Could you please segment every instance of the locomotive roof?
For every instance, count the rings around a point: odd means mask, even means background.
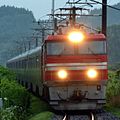
[[[34,48],[36,49],[32,49],[28,51],[26,51],[26,52],[19,55],[7,61],[8,62],[9,62],[20,59],[21,58],[27,57],[27,56],[35,53],[41,50],[41,49],[40,45],[39,47]]]
[[[90,41],[95,40],[100,40],[98,41],[102,40],[106,40],[106,38],[104,34],[101,33],[97,34],[99,33],[94,34],[96,33],[88,33],[90,34],[85,34],[85,39],[88,40],[92,40]],[[57,40],[62,41],[69,39],[67,37],[67,36],[68,35],[50,35],[46,37],[48,38],[44,41],[59,41]]]

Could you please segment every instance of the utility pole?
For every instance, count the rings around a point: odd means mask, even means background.
[[[102,33],[105,35],[107,35],[107,0],[102,0]]]
[[[55,26],[54,21],[55,23],[54,18],[54,14],[55,4],[55,0],[52,0],[52,10],[51,11],[53,24],[52,27],[53,25],[53,33],[55,30]]]

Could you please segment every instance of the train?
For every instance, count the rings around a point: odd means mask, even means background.
[[[13,70],[17,75],[17,80],[24,86],[45,99],[53,109],[57,110],[89,110],[101,109],[106,102],[105,95],[106,88],[106,84],[108,79],[107,56],[107,40],[105,35],[99,32],[95,33],[86,32],[81,25],[76,24],[72,25],[67,23],[66,27],[60,26],[56,32],[49,35],[45,38],[44,43],[40,46],[19,55],[7,61],[7,67]]]

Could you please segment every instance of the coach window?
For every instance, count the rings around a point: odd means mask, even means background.
[[[28,57],[28,68],[30,68],[30,59]]]
[[[16,67],[16,62],[14,62],[14,70]]]
[[[17,63],[17,67],[19,68],[19,60]]]
[[[29,57],[28,63],[28,67],[31,68],[31,59]]]
[[[13,68],[13,63],[11,63],[11,68]]]
[[[12,67],[13,63],[11,63],[11,68],[13,68],[13,65]]]
[[[34,57],[33,60],[33,68],[37,67],[36,66],[36,57]]]
[[[15,68],[15,63],[13,61],[13,68]]]
[[[32,68],[32,58],[30,58],[30,68]]]
[[[34,68],[34,58],[30,58],[30,68]]]
[[[11,69],[12,67],[12,62],[11,64]]]
[[[17,61],[16,64],[16,69],[18,66],[17,65]]]
[[[26,69],[27,60],[25,58],[24,63],[24,68]]]
[[[32,58],[30,58],[30,68],[32,68]]]
[[[14,70],[16,66],[16,62],[14,62],[13,66],[14,64]]]
[[[28,59],[26,59],[26,70],[28,66]]]
[[[23,59],[21,62],[21,68],[23,68]]]
[[[16,68],[18,68],[18,62],[16,62]]]
[[[13,67],[15,70],[15,62],[13,62]]]
[[[16,68],[18,68],[18,62],[16,62]]]
[[[19,68],[21,68],[21,61],[19,61]]]
[[[24,60],[22,60],[22,68],[24,68]]]
[[[31,68],[33,68],[33,58],[31,58]]]

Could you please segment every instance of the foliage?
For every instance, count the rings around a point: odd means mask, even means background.
[[[1,113],[0,116],[1,114],[0,118],[3,120],[25,120],[26,118],[26,111],[21,108],[23,107],[16,106],[12,106],[5,109],[2,109],[0,112]]]
[[[109,79],[107,84],[106,95],[108,102],[112,105],[118,107],[120,107],[120,80],[118,76],[117,76],[115,72],[109,72]]]
[[[6,119],[6,117],[7,115],[9,119],[10,117],[10,120],[14,119],[25,120],[25,118],[27,114],[26,114],[29,109],[30,103],[30,95],[25,88],[18,84],[14,79],[15,78],[14,73],[13,73],[9,70],[5,68],[1,67],[0,68],[0,81],[1,79],[0,86],[1,96],[3,99],[3,104],[4,102],[3,109],[1,112]],[[15,118],[13,117],[14,115],[15,117]]]
[[[17,120],[17,119],[14,113],[14,107],[9,107],[11,108],[8,108],[1,110],[1,114],[0,115],[2,116],[0,116],[2,120]]]
[[[5,78],[6,79],[2,79],[0,84],[1,92],[1,97],[3,98],[7,98],[8,100],[8,104],[4,106],[5,108],[10,106],[13,105],[20,106],[24,108],[24,109],[28,109],[27,108],[29,105],[29,95],[26,89],[21,86],[14,81],[9,81],[9,80]]]
[[[10,71],[10,70],[5,68],[1,66],[0,67],[0,79],[5,78],[7,78],[9,80],[15,80],[16,77],[14,72]]]
[[[32,95],[30,97],[30,95],[25,88],[18,84],[15,80],[15,74],[11,71],[4,67],[0,66],[0,81],[1,79],[0,85],[1,97],[2,97],[4,101],[3,100],[4,105],[2,110],[0,111],[2,116],[0,116],[2,119],[3,120],[22,120],[29,119],[30,117],[42,112],[45,111],[49,110],[49,108],[47,104],[43,101],[36,97]],[[44,113],[37,117],[41,119],[43,118],[47,119],[47,116],[49,119],[50,115],[51,114]]]

